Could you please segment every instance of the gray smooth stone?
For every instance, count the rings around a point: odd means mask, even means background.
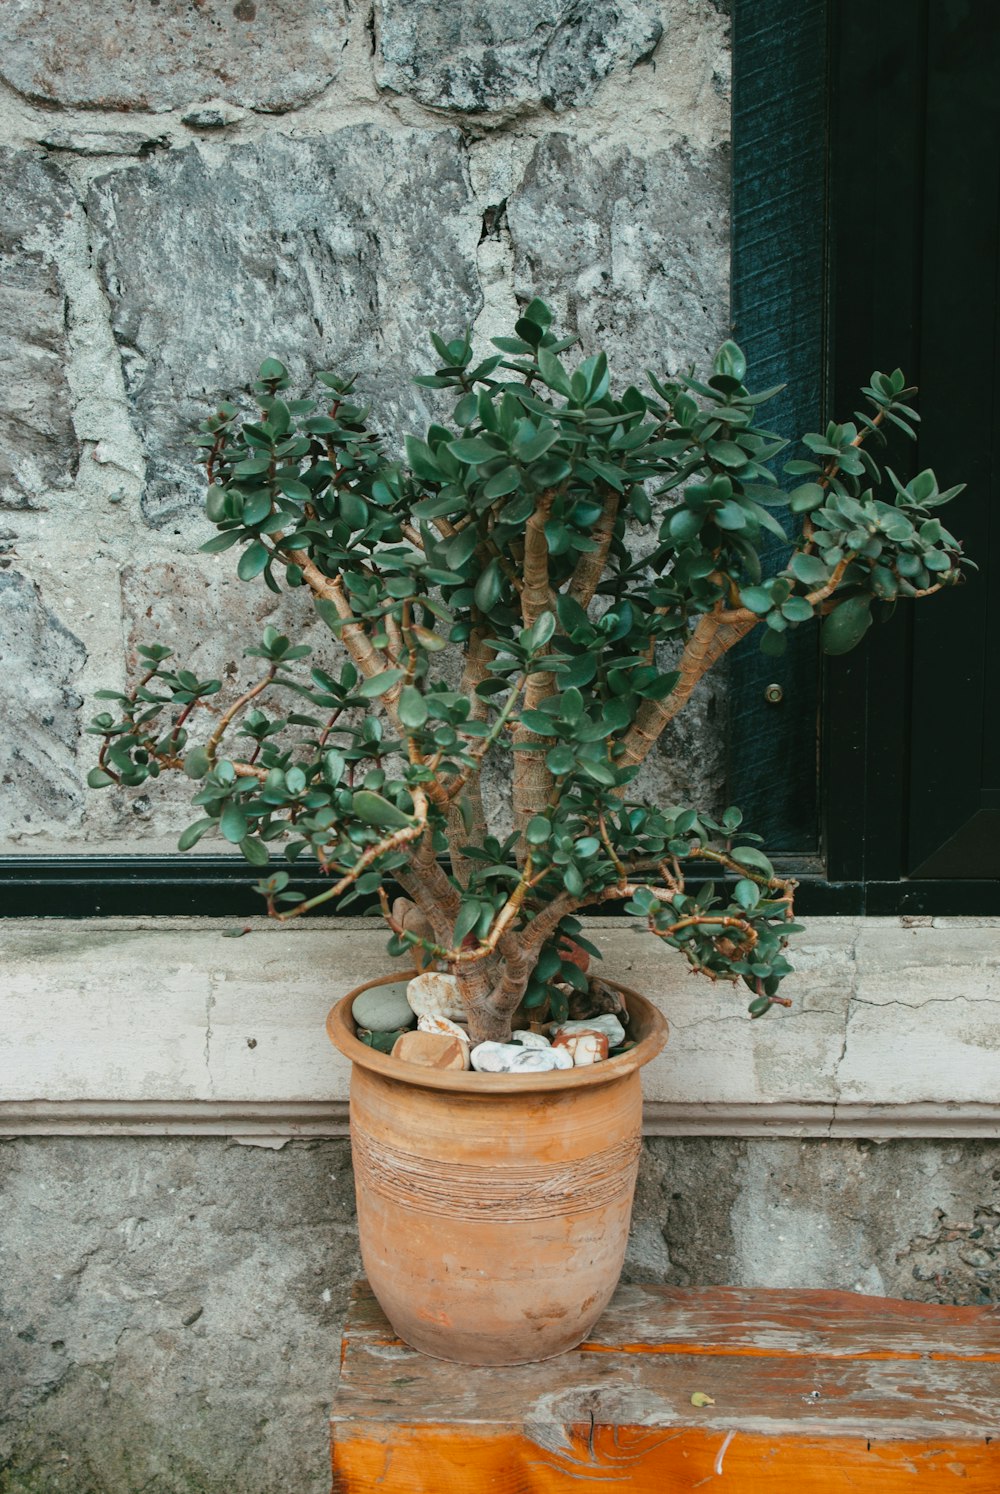
[[[399,981],[369,989],[356,997],[352,1005],[352,1016],[357,1025],[378,1032],[416,1027],[417,1017],[409,1005],[406,994],[407,981]]]

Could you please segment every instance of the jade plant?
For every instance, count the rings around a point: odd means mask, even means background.
[[[373,428],[350,379],[323,371],[313,397],[291,397],[285,366],[267,359],[246,403],[222,403],[201,430],[212,553],[236,551],[238,577],[309,601],[333,636],[326,652],[269,629],[244,652],[260,672],[232,702],[220,704],[221,685],[177,666],[166,646],[139,648],[141,677],[91,724],[102,743],[90,785],[137,787],[169,771],[192,779],[199,816],[179,838],[184,851],[211,835],[263,870],[258,888],[272,917],[287,921],[321,905],[379,896],[393,956],[409,951],[456,974],[473,1041],[507,1039],[517,1009],[560,1020],[585,977],[580,910],[618,903],[707,977],[746,983],[752,1017],[781,1002],[795,883],[777,874],[736,810],[648,804],[633,789],[638,770],[707,672],[754,630],[765,652],[779,654],[790,631],[819,622],[823,650],[839,655],[859,644],[874,617],[960,581],[968,561],[935,512],[961,489],[942,489],[929,469],[904,482],[877,460],[891,427],[913,436],[912,391],[900,372],[873,374],[854,419],[802,437],[806,455],[772,470],[786,443],[761,425],[761,409],[779,390],[749,391],[743,352],[726,341],[706,378],[648,374],[648,388],[617,388],[603,352],[578,360],[537,298],[483,360],[468,336],[432,339],[440,367],[419,379],[452,413],[405,443],[405,459]],[[487,759],[504,759],[509,774],[499,822],[480,787]],[[318,896],[295,890],[294,873],[306,861],[330,879]]]

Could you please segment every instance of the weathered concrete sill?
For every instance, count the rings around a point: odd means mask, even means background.
[[[4,978],[0,1032],[0,1134],[227,1135],[266,1141],[344,1135],[348,1067],[324,1037],[326,1010],[344,991],[387,968],[382,929],[370,920],[321,921],[280,929],[257,919],[244,938],[223,938],[231,923],[195,919],[85,921],[15,920],[0,926]],[[922,920],[836,918],[813,921],[794,949],[796,973],[785,986],[795,1005],[752,1023],[740,990],[694,978],[674,953],[625,920],[594,920],[593,933],[605,950],[605,971],[658,1000],[672,1024],[667,1051],[646,1071],[647,1129],[652,1135],[999,1137],[1000,1133],[1000,919]]]

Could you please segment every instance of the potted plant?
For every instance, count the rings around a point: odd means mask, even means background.
[[[393,1324],[412,1344],[443,1356],[495,1364],[547,1356],[579,1343],[607,1302],[622,1264],[639,1144],[639,1068],[663,1044],[664,1021],[647,1001],[594,978],[579,912],[614,901],[707,976],[746,984],[752,1018],[781,1003],[795,883],[778,875],[734,807],[716,817],[695,807],[650,805],[634,794],[636,773],[705,674],[754,629],[767,653],[781,652],[787,632],[820,618],[823,649],[837,655],[859,643],[875,615],[959,581],[967,561],[935,511],[960,489],[941,490],[929,470],[904,483],[875,459],[890,426],[914,434],[903,374],[873,374],[862,414],[804,438],[806,457],[789,462],[790,492],[771,469],[786,443],[761,426],[761,408],[777,390],[751,393],[740,348],[724,343],[704,383],[689,373],[618,389],[602,352],[572,364],[546,305],[534,299],[488,358],[475,357],[469,336],[433,341],[441,366],[419,379],[451,412],[396,457],[372,428],[348,378],[318,373],[319,397],[290,398],[286,368],[268,359],[253,387],[256,410],[225,402],[201,430],[212,552],[236,550],[239,578],[302,593],[342,647],[323,657],[270,627],[244,651],[260,671],[236,699],[219,704],[220,683],[176,667],[166,646],[140,648],[142,676],[90,728],[103,739],[90,785],[137,787],[168,771],[192,779],[199,816],[180,838],[181,850],[219,836],[264,872],[258,889],[276,920],[377,894],[390,931],[389,954],[416,956],[427,1018],[456,1069],[397,1039],[411,1012],[398,993],[352,994],[331,1013],[331,1037],[354,1061],[352,1121],[365,1268]],[[467,1069],[461,1044],[509,1046],[513,1029],[563,1037],[562,1067],[536,1072]],[[596,1019],[614,1056],[568,1067],[565,1022]],[[483,800],[483,768],[499,760],[510,774],[499,812]],[[318,863],[330,886],[309,898],[291,885],[300,862]],[[760,552],[772,535],[790,547],[765,571]],[[690,886],[690,871],[708,864],[715,880]]]

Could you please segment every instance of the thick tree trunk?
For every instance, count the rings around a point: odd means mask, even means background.
[[[700,618],[684,649],[679,666],[680,678],[672,692],[662,700],[645,702],[640,708],[633,725],[623,738],[624,750],[616,760],[616,767],[637,766],[646,758],[667,725],[683,708],[701,679],[715,663],[753,629],[762,619],[745,608],[737,612],[719,614],[707,613]]]
[[[505,1013],[497,1009],[491,1000],[497,977],[496,959],[456,969],[459,992],[468,1018],[470,1038],[473,1045],[483,1041],[507,1041],[510,1037],[510,1012]]]
[[[537,959],[537,949],[533,954],[525,951],[519,938],[509,933],[501,938],[499,952],[486,961],[456,972],[461,996],[468,1017],[470,1038],[474,1044],[484,1041],[509,1041],[511,1034],[511,1021],[523,997],[526,986]]]
[[[483,802],[480,769],[473,774],[459,798],[451,803],[448,810],[448,844],[453,876],[464,889],[467,885],[477,862],[461,853],[463,845],[481,846],[489,828]],[[470,702],[470,720],[479,722],[486,721],[489,713],[486,701],[476,693],[476,687],[487,675],[486,664],[490,656],[483,646],[487,631],[480,620],[474,624],[469,642],[467,660],[460,687],[461,692]],[[461,799],[465,799],[465,813],[462,807]]]
[[[487,998],[473,1002],[466,1003],[470,1039],[473,1047],[484,1041],[509,1042],[511,1037],[511,1013],[504,1014],[495,1011]]]
[[[544,494],[526,525],[521,602],[522,621],[525,628],[531,628],[543,613],[555,610],[555,597],[549,583],[547,541],[544,528],[552,506],[554,493]],[[554,782],[545,765],[544,742],[521,725],[514,732],[515,747],[538,742],[541,750],[537,753],[520,751],[513,753],[513,804],[515,829],[522,831],[530,817],[544,808]],[[555,682],[552,674],[536,672],[528,678],[522,709],[537,709],[543,700],[554,692]],[[519,859],[524,860],[523,839],[518,848]]]

